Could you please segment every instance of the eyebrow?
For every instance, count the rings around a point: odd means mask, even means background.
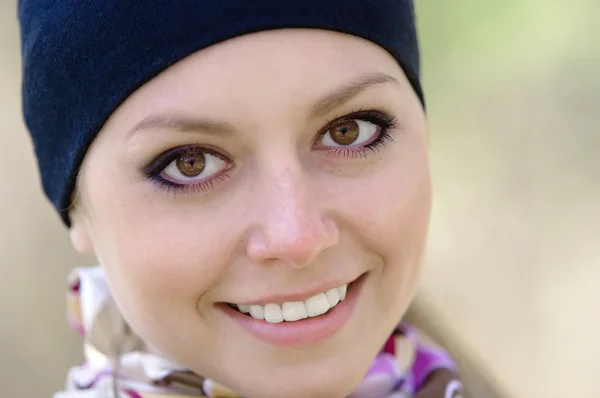
[[[192,132],[201,131],[219,134],[231,135],[235,130],[235,127],[229,123],[220,121],[216,121],[208,119],[196,119],[178,115],[150,115],[134,127],[127,135],[127,140],[138,132],[146,129],[161,128],[175,130],[183,132]]]
[[[398,80],[391,76],[380,72],[376,72],[360,76],[349,83],[328,94],[324,97],[316,101],[311,110],[311,115],[315,117],[324,115],[341,106],[348,102],[372,86],[389,83],[399,84]]]
[[[129,131],[126,138],[129,139],[138,132],[142,130],[156,128],[163,128],[186,132],[204,131],[210,133],[230,135],[236,130],[235,126],[226,122],[202,118],[198,119],[175,115],[150,115]],[[398,79],[383,73],[377,72],[375,73],[365,74],[342,86],[332,92],[317,100],[311,108],[310,115],[314,117],[322,116],[343,105],[351,100],[372,86],[389,83],[399,84]]]

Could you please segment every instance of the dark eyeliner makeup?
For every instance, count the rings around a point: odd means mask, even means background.
[[[171,193],[180,193],[184,194],[208,191],[216,184],[228,178],[228,173],[233,166],[232,160],[215,150],[201,145],[186,145],[169,149],[158,156],[152,162],[142,169],[143,174],[154,184],[161,189]],[[373,109],[355,111],[327,122],[316,135],[314,145],[333,127],[343,122],[359,120],[374,124],[377,128],[376,137],[367,144],[363,145],[331,147],[322,147],[317,149],[324,152],[328,156],[334,156],[350,158],[365,158],[372,154],[376,154],[389,143],[394,142],[390,132],[398,126],[394,117],[385,112]],[[219,158],[230,166],[221,171],[196,182],[188,184],[178,183],[165,178],[163,174],[166,168],[173,162],[185,156],[206,156],[207,154]]]

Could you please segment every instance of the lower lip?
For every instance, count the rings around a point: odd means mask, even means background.
[[[226,304],[220,303],[219,308],[245,330],[258,339],[272,345],[294,347],[311,345],[324,341],[339,331],[348,321],[355,307],[365,276],[363,275],[349,285],[346,298],[325,314],[315,317],[293,322],[270,323],[264,320],[259,320],[235,310]]]

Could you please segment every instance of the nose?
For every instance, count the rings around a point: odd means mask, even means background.
[[[271,174],[258,189],[257,205],[263,210],[258,213],[263,215],[257,224],[256,228],[252,230],[247,243],[247,255],[255,263],[266,263],[281,262],[297,268],[307,267],[323,251],[336,245],[339,241],[339,230],[333,218],[327,215],[311,187],[310,178],[298,169],[289,169],[275,175]]]

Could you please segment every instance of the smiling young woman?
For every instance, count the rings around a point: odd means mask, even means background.
[[[24,110],[36,147],[46,191],[68,226],[75,249],[96,255],[100,268],[75,269],[70,278],[70,322],[86,336],[86,365],[71,371],[67,390],[56,397],[83,397],[85,391],[133,397],[188,396],[304,397],[460,397],[462,388],[447,352],[420,339],[417,329],[402,321],[416,290],[428,228],[431,196],[425,116],[418,78],[418,53],[411,1],[256,2],[200,3],[193,1],[123,2],[57,3],[43,7],[39,1],[25,0],[19,5],[24,41]]]

